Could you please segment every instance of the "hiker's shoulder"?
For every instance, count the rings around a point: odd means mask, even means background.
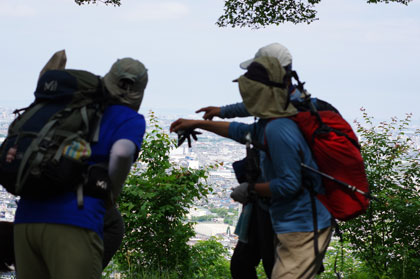
[[[295,144],[300,136],[299,130],[293,120],[286,118],[278,118],[268,122],[265,127],[264,134],[268,142],[276,143],[291,144]]]
[[[101,125],[101,130],[107,130],[107,133],[114,133],[117,129],[120,133],[122,130],[126,130],[128,132],[140,131],[144,132],[146,126],[146,122],[144,116],[140,114],[136,111],[126,106],[122,105],[112,105],[105,110]]]
[[[122,105],[118,104],[116,105],[112,105],[108,107],[105,111],[105,115],[114,119],[123,120],[135,119],[135,120],[144,122],[145,120],[144,116],[131,108],[125,105]]]
[[[281,117],[283,118],[276,118],[268,121],[265,125],[265,133],[268,134],[284,134],[288,132],[294,131],[297,127],[293,120],[290,120],[292,119],[285,117]]]

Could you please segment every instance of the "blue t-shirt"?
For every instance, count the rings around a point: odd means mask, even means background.
[[[104,202],[100,199],[88,196],[84,196],[84,205],[83,209],[78,209],[77,202],[76,193],[70,192],[50,199],[41,201],[24,198],[20,199],[15,217],[15,223],[46,223],[71,225],[91,230],[103,237],[103,225],[105,210]],[[117,105],[113,105],[106,109],[102,119],[100,128],[99,141],[91,146],[92,150],[91,163],[107,163],[112,145],[120,139],[127,139],[133,142],[136,146],[138,152],[140,150],[145,130],[145,118],[127,106]]]
[[[260,157],[261,177],[263,182],[269,182],[271,194],[271,204],[269,209],[273,227],[275,233],[304,232],[313,231],[312,209],[310,195],[308,191],[302,188],[302,169],[300,163],[302,162],[312,167],[317,168],[316,164],[312,157],[310,149],[297,126],[291,119],[285,118],[279,118],[269,122],[266,120],[261,120],[257,123],[252,125],[235,122],[230,123],[229,128],[229,137],[243,144],[247,133],[251,132],[260,144],[264,144],[264,136],[268,147],[269,156],[264,152],[260,150]],[[316,198],[318,222],[318,229],[322,229],[331,225],[331,215],[322,203]],[[319,176],[308,172],[308,175],[316,192],[322,193],[324,190]]]

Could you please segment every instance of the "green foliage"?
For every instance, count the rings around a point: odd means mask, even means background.
[[[233,216],[226,216],[224,219],[224,223],[229,225],[233,226],[234,220],[235,217]]]
[[[228,26],[235,27],[243,27],[247,26],[257,28],[263,27],[272,24],[278,25],[285,22],[298,23],[304,22],[306,23],[310,23],[317,19],[316,16],[316,11],[313,6],[322,0],[308,0],[304,1],[286,0],[284,1],[280,0],[266,0],[262,1],[254,0],[250,1],[246,0],[226,0],[224,7],[224,14],[218,19],[217,26],[222,27]]]
[[[225,0],[224,13],[218,20],[216,24],[220,27],[224,27],[228,26],[235,27],[249,27],[258,28],[267,26],[273,24],[278,25],[282,23],[288,22],[296,24],[299,23],[310,23],[318,19],[316,16],[317,12],[315,9],[315,5],[320,3],[322,0]],[[384,3],[395,2],[407,5],[411,0],[367,0],[367,3]]]
[[[257,275],[258,278],[261,279],[268,279],[263,266],[262,261],[260,261],[260,262],[256,269]]]
[[[233,225],[234,221],[238,215],[238,211],[236,209],[218,208],[210,208],[210,212],[214,214],[209,215],[199,216],[195,216],[191,217],[191,221],[198,222],[205,222],[213,220],[215,218],[223,218],[223,222],[226,224]]]
[[[217,214],[217,216],[221,217],[222,218],[226,217],[228,214],[228,209],[226,208],[212,208],[211,207],[210,212]]]
[[[179,279],[179,276],[174,271],[166,270],[162,269],[158,270],[148,267],[137,266],[132,268],[132,270],[128,271],[124,271],[124,272],[121,278],[131,279]],[[102,276],[103,279],[111,279],[120,278],[119,275],[116,275],[115,272],[116,266],[108,266],[103,273]],[[118,270],[116,273],[119,273]]]
[[[223,15],[219,17],[216,25],[220,27],[247,27],[258,28],[265,27],[272,24],[277,25],[288,22],[296,24],[301,23],[305,23],[309,24],[318,19],[315,5],[320,3],[322,0],[225,0]],[[121,6],[121,0],[74,0],[78,5],[89,4],[95,4],[99,2],[109,5],[117,6]],[[387,4],[393,2],[406,5],[413,0],[365,0],[370,4],[385,3]]]
[[[216,217],[213,215],[204,215],[202,216],[195,216],[191,217],[191,221],[196,222],[206,222],[210,221]]]
[[[357,123],[361,139],[362,151],[371,192],[381,200],[378,202],[372,201],[366,214],[341,225],[347,238],[356,247],[355,254],[366,263],[371,272],[371,278],[420,278],[420,202],[419,198],[420,190],[420,151],[416,149],[411,135],[407,133],[411,118],[409,113],[405,119],[399,120],[393,117],[390,123],[382,122],[378,126],[373,125],[373,120],[362,108],[365,125]],[[417,130],[414,134],[418,136],[420,132]]]
[[[137,167],[134,168],[128,178],[119,202],[119,208],[125,221],[126,231],[121,248],[116,257],[120,269],[132,274],[137,273],[141,270],[153,270],[165,272],[174,272],[181,278],[190,272],[191,259],[193,256],[191,248],[187,243],[194,234],[193,223],[185,222],[186,215],[196,199],[205,198],[212,189],[202,182],[206,177],[208,169],[201,169],[195,170],[173,166],[169,160],[169,151],[175,144],[158,124],[155,114],[151,113],[148,127],[149,131],[145,136]]]
[[[194,256],[191,265],[192,275],[191,279],[226,279],[230,278],[230,264],[228,259],[229,254],[226,248],[224,248],[222,244],[218,242],[216,238],[213,237],[205,241],[198,241],[193,247],[193,254]]]
[[[336,272],[340,274],[341,278],[352,279],[370,279],[372,278],[369,272],[364,263],[357,258],[353,253],[353,250],[349,243],[345,243],[341,244],[339,240],[333,239],[332,240],[329,246],[323,262],[325,271],[315,278],[322,279],[336,279],[337,277]]]
[[[110,5],[119,6],[121,5],[121,0],[74,0],[76,4],[80,5],[89,4],[97,4],[95,3],[100,2],[106,5]]]
[[[367,0],[367,3],[372,4],[372,3],[374,4],[381,3],[385,3],[387,4],[393,2],[400,3],[405,5],[409,5],[407,4],[413,0]]]
[[[214,237],[209,238],[211,239],[199,241],[191,248],[192,259],[190,263],[190,271],[188,275],[183,274],[181,276],[175,272],[167,269],[155,269],[151,267],[136,266],[131,270],[124,273],[124,277],[130,279],[178,279],[182,278],[197,279],[230,279],[230,264],[228,259],[229,255],[228,250]],[[107,267],[106,271],[103,275],[103,278],[109,279],[113,278],[112,272],[115,267]],[[258,277],[262,279],[267,277]]]

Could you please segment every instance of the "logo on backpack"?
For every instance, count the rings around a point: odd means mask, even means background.
[[[58,87],[58,82],[55,80],[49,82],[45,82],[44,87],[44,91],[56,91]]]

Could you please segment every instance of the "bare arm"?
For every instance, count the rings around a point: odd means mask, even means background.
[[[113,144],[111,149],[108,169],[108,173],[110,178],[113,185],[113,189],[114,197],[118,197],[121,191],[123,185],[132,165],[136,149],[135,144],[131,141],[127,139],[120,139]]]
[[[193,129],[197,128],[212,132],[219,135],[224,137],[228,137],[229,128],[230,122],[219,121],[215,121],[197,120],[183,119],[181,118],[172,123],[170,127],[170,132],[175,132],[189,129]]]

